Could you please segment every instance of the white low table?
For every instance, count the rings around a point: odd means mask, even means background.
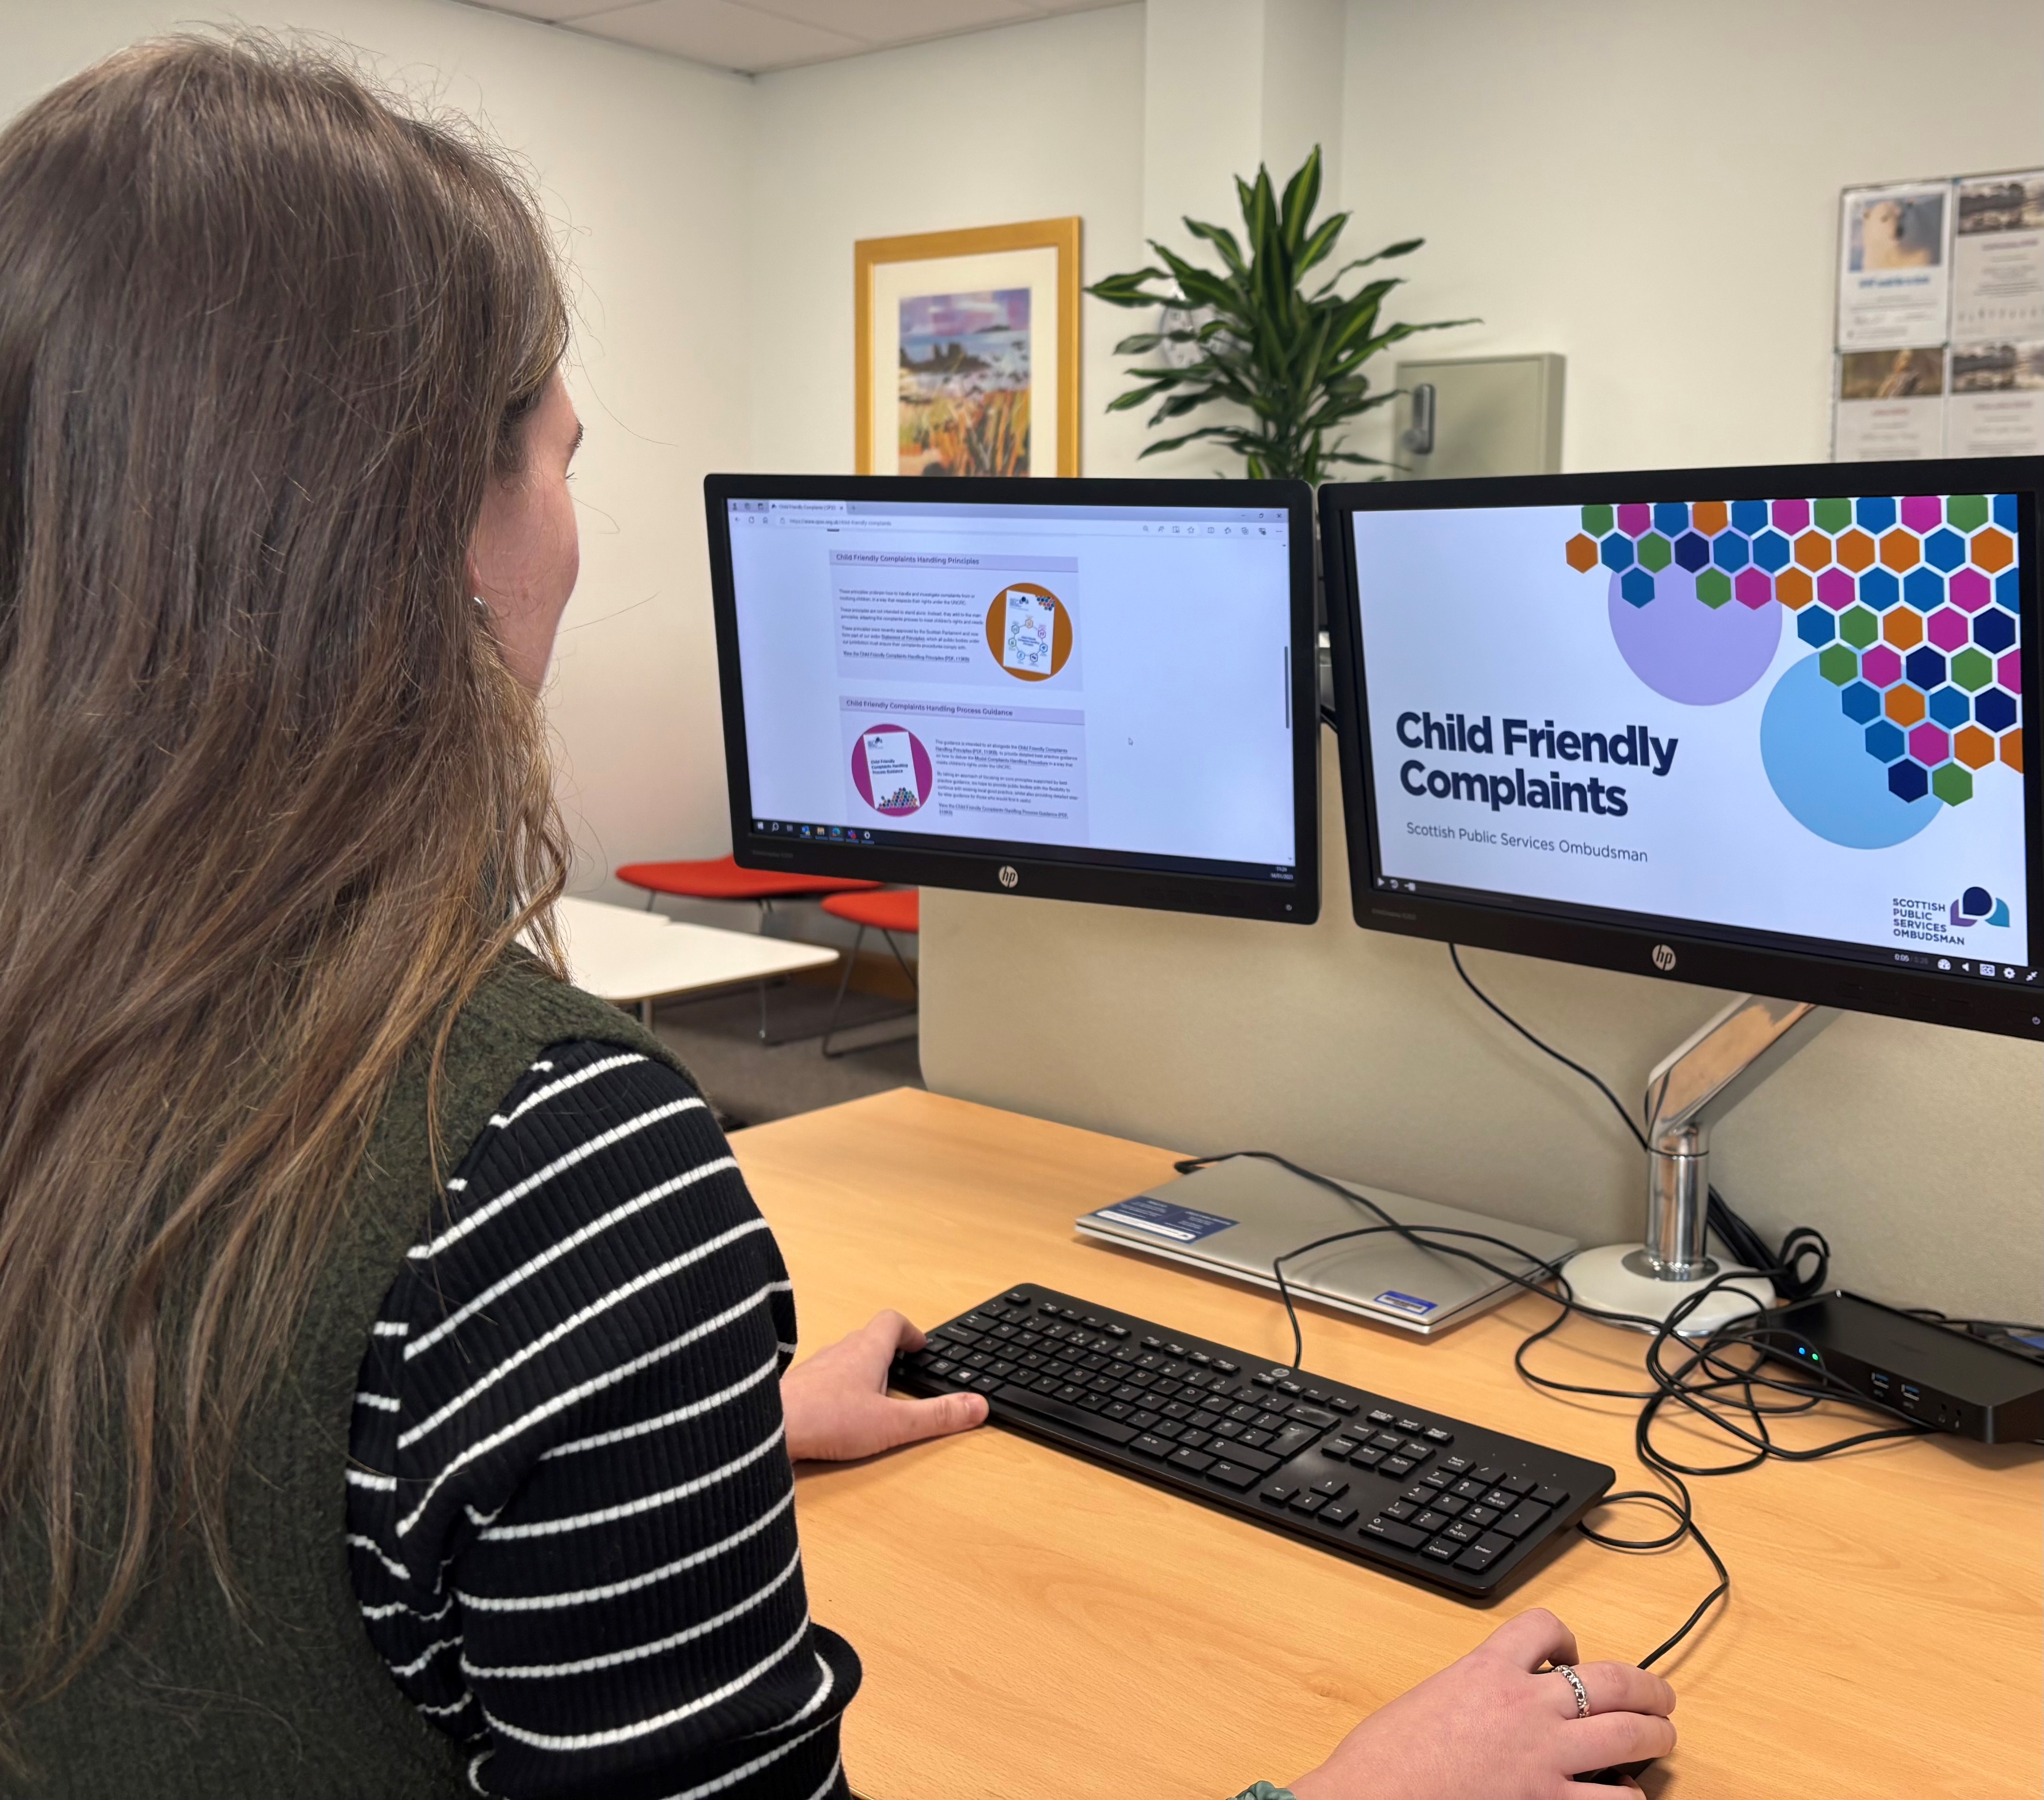
[[[571,897],[557,902],[555,918],[574,984],[616,1004],[636,1006],[642,1022],[649,1024],[655,1000],[751,983],[836,963],[841,953],[827,947],[670,920],[656,913]]]

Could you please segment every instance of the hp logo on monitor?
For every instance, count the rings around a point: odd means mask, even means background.
[[[1017,870],[1012,865],[1001,865],[997,873],[997,877],[1001,885],[1005,888],[1012,890],[1018,885],[1020,878]]]
[[[1669,972],[1677,965],[1677,955],[1672,947],[1665,944],[1656,944],[1651,953],[1651,961],[1657,969],[1664,973]]]

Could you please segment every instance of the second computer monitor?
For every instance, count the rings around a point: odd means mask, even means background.
[[[1316,690],[1311,497],[1297,483],[711,476],[706,493],[735,855],[746,866],[1309,923],[1318,915]]]
[[[1335,486],[1321,491],[1355,916],[1365,926],[2022,1036],[2044,1038],[2044,788],[2037,774],[2038,460],[1984,459],[1892,465],[1826,465]]]

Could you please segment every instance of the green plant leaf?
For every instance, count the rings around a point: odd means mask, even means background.
[[[1246,267],[1239,246],[1232,232],[1224,228],[1186,217],[1182,221],[1189,233],[1214,245],[1231,271],[1239,275]]]
[[[1288,247],[1296,256],[1305,239],[1308,221],[1318,202],[1321,182],[1321,149],[1317,144],[1286,185],[1281,206],[1281,229]]]

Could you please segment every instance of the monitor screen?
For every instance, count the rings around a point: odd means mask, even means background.
[[[1357,918],[1369,925],[1977,1027],[2044,1036],[2036,731],[2023,702],[2035,677],[2038,464],[1971,462],[1422,483],[1324,490],[1327,532],[1339,539],[1339,693],[1354,740],[1347,771]]]
[[[747,865],[1310,921],[1317,914],[1311,520],[1306,489],[1290,484],[1032,481],[1025,501],[999,481],[715,477],[708,486],[736,854]]]

